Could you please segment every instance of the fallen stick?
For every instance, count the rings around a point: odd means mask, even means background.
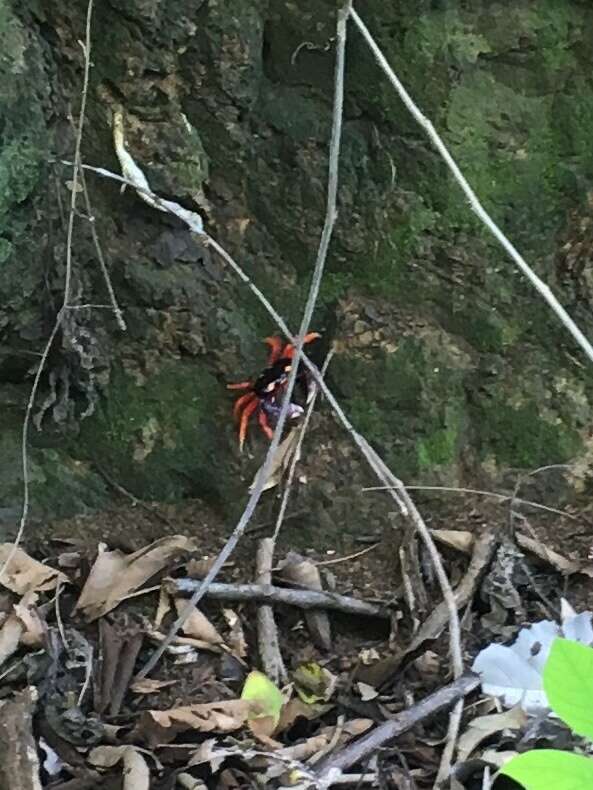
[[[273,609],[270,605],[261,603],[257,612],[257,624],[258,646],[263,668],[268,678],[278,685],[288,683],[288,677],[285,665],[281,653]],[[261,586],[271,585],[272,574],[273,554],[275,541],[272,537],[260,540],[256,558],[256,581]]]
[[[30,687],[9,701],[3,701],[0,706],[0,790],[41,790],[41,783],[39,774],[40,768],[37,752],[37,746],[32,733],[32,717],[37,697],[36,689]]]
[[[327,788],[338,781],[343,771],[364,760],[377,750],[428,717],[450,707],[476,689],[480,683],[479,676],[473,673],[466,673],[453,682],[430,695],[412,707],[403,711],[377,727],[322,763],[317,772],[317,788]]]
[[[211,583],[206,593],[208,597],[220,600],[233,601],[254,601],[272,604],[284,604],[304,609],[314,609],[323,608],[350,614],[385,619],[389,619],[389,613],[386,608],[369,602],[333,593],[305,590],[296,590],[277,587],[270,585]],[[167,589],[173,593],[193,593],[201,584],[201,580],[187,579],[171,579],[167,581]]]

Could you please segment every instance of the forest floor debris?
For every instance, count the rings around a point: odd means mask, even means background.
[[[503,713],[499,703],[479,694],[479,678],[471,672],[452,682],[446,651],[447,615],[420,546],[406,552],[405,564],[388,530],[377,551],[361,552],[354,535],[324,550],[292,550],[292,537],[281,536],[275,567],[259,581],[256,560],[260,533],[242,546],[212,588],[213,594],[196,607],[150,677],[135,680],[135,673],[164,635],[222,544],[217,529],[189,530],[196,515],[164,508],[161,514],[126,506],[116,512],[41,527],[34,542],[16,551],[0,593],[0,703],[6,725],[0,733],[0,748],[8,761],[21,759],[14,750],[28,747],[12,787],[147,789],[199,788],[372,786],[431,788],[438,770],[450,710],[457,700],[468,697],[453,768],[456,788],[482,788],[485,767],[491,775],[525,744],[533,745],[534,718],[516,709]],[[469,662],[487,645],[516,637],[525,621],[536,624],[545,608],[541,595],[560,611],[562,591],[578,613],[592,604],[581,581],[589,576],[587,529],[570,544],[575,522],[551,513],[529,514],[529,540],[521,530],[514,544],[507,533],[507,508],[467,497],[463,507],[443,507],[430,523],[439,542],[461,613],[465,656]],[[258,616],[267,606],[273,609],[284,676],[265,676]],[[539,739],[567,748],[572,740],[560,722],[545,719],[536,726]],[[403,575],[413,563],[409,578],[421,578],[428,603],[413,608]],[[164,518],[177,525],[176,534],[164,535]],[[115,526],[120,520],[130,526],[125,535]],[[11,552],[11,544],[2,544],[0,557]]]

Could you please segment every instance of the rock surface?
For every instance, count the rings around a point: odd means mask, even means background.
[[[575,487],[585,485],[593,455],[590,435],[592,375],[579,350],[470,213],[461,193],[378,69],[357,31],[350,26],[339,219],[314,324],[339,350],[331,366],[329,382],[356,426],[407,482],[458,484],[513,481],[517,472],[552,463],[573,463]],[[209,232],[225,245],[293,327],[297,328],[323,219],[334,53],[335,2],[274,0],[121,0],[95,4],[92,27],[93,53],[83,154],[85,162],[118,170],[109,126],[113,109],[124,110],[128,146],[156,191],[204,214]],[[122,334],[109,310],[71,310],[49,358],[34,412],[31,459],[32,501],[35,512],[62,515],[102,507],[112,494],[106,476],[144,499],[202,498],[228,517],[238,511],[264,444],[254,438],[255,459],[238,457],[226,383],[253,375],[264,363],[262,339],[276,329],[248,291],[173,220],[159,214],[113,183],[86,175],[95,223],[129,331]],[[575,316],[585,333],[593,337],[590,213],[593,160],[590,131],[593,120],[593,10],[583,2],[481,3],[368,1],[360,11],[405,84],[441,133],[488,210]],[[0,2],[0,446],[0,499],[9,512],[21,501],[20,428],[36,364],[63,300],[70,170],[59,162],[73,157],[74,141],[69,112],[76,118],[80,103],[86,2]],[[297,505],[308,511],[298,529],[367,530],[384,518],[383,500],[351,494],[373,480],[323,405],[308,438]],[[75,223],[72,298],[76,304],[106,304],[107,298],[87,219]]]

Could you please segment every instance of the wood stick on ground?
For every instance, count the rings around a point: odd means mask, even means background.
[[[258,607],[257,616],[257,635],[259,652],[265,674],[274,684],[287,683],[288,677],[280,649],[277,629],[272,606],[268,604],[262,604]],[[260,541],[256,558],[256,584],[263,586],[271,586],[273,557],[274,546],[275,542],[273,538],[265,538]]]
[[[214,599],[229,601],[240,601],[265,602],[271,604],[283,604],[298,607],[306,610],[313,609],[328,609],[354,615],[379,618],[389,620],[389,613],[387,609],[379,605],[366,601],[329,592],[287,589],[268,585],[211,583],[205,594]],[[166,584],[168,590],[174,594],[192,593],[201,586],[201,580],[185,579],[169,579]]]
[[[367,758],[382,747],[423,720],[453,705],[477,688],[481,681],[475,673],[466,673],[453,682],[430,695],[412,707],[399,713],[391,719],[383,723],[324,762],[318,769],[318,788],[328,788],[338,779],[342,772]]]
[[[454,592],[454,599],[457,608],[461,608],[468,604],[475,592],[478,583],[491,561],[499,542],[496,536],[491,533],[483,533],[475,542],[471,560],[467,570]],[[449,615],[445,603],[441,601],[425,620],[403,655],[408,655],[418,649],[425,641],[438,638],[448,623]]]
[[[0,790],[42,790],[39,774],[40,767],[37,752],[37,747],[32,732],[32,716],[37,695],[35,688],[29,688],[14,696],[13,700],[0,703]]]

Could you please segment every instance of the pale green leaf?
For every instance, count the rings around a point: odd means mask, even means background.
[[[539,749],[531,751],[514,757],[502,767],[500,773],[505,775],[520,783],[527,790],[591,790],[593,786],[593,760],[583,756],[556,750]]]
[[[284,699],[279,689],[262,673],[258,671],[251,671],[247,677],[242,691],[241,698],[254,704],[249,715],[249,719],[253,719],[269,717],[274,721],[274,728],[278,723],[282,707],[284,703]]]
[[[575,641],[557,638],[553,643],[543,673],[543,683],[550,707],[574,732],[593,740],[593,649]]]

